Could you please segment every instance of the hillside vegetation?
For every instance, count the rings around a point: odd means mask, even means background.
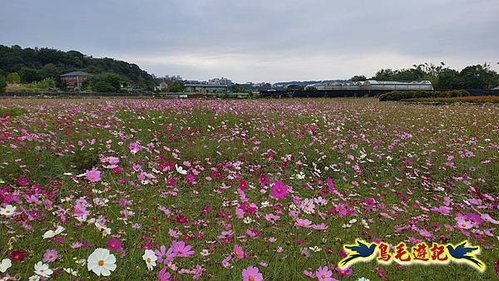
[[[64,73],[79,70],[94,74],[98,76],[113,73],[119,75],[123,81],[136,89],[147,90],[151,90],[154,86],[154,81],[152,75],[141,69],[136,64],[132,64],[110,58],[94,58],[73,50],[67,52],[55,49],[45,48],[22,48],[16,45],[11,47],[0,45],[0,76],[7,77],[10,73],[18,73],[22,83],[30,83],[46,79],[51,78],[57,81],[59,76]]]

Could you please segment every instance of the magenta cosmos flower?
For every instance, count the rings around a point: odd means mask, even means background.
[[[283,182],[279,181],[276,181],[272,186],[271,191],[272,196],[277,199],[281,199],[285,198],[288,192],[288,186],[286,186]]]
[[[107,248],[110,250],[115,251],[119,250],[121,247],[121,242],[118,240],[114,238],[110,238],[107,244]]]
[[[259,269],[253,266],[246,267],[248,268],[243,269],[242,273],[243,281],[261,281],[263,280],[263,276],[259,271]]]
[[[87,170],[85,174],[85,178],[90,181],[90,182],[95,183],[99,182],[101,179],[101,172],[95,168],[90,169],[92,170]]]

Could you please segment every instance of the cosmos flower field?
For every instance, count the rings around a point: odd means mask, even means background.
[[[495,105],[461,105],[437,106],[384,103],[367,99],[232,100],[70,99],[49,100],[0,99],[0,280],[360,280],[495,280],[499,264],[499,211],[499,107]],[[488,268],[482,273],[465,264],[431,265],[380,265],[374,261],[356,264],[345,270],[336,266],[345,255],[342,245],[353,243],[357,239],[387,242],[392,248],[401,241],[411,245],[421,242],[458,243],[464,240],[481,247],[480,258]]]

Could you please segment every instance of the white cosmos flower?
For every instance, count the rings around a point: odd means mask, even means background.
[[[29,281],[40,281],[40,276],[36,275],[32,275],[34,276],[30,276],[28,280]]]
[[[186,175],[187,173],[187,171],[182,168],[184,167],[180,166],[179,166],[176,164],[175,166],[176,170],[179,174]]]
[[[3,208],[0,208],[0,215],[5,215],[3,216],[9,217],[13,215],[16,210],[16,207],[11,205],[7,205]]]
[[[5,273],[12,265],[11,260],[9,259],[3,259],[1,263],[0,264],[0,272]]]
[[[69,274],[75,276],[79,276],[79,275],[78,271],[75,270],[71,268],[63,268],[64,271]]]
[[[40,261],[34,265],[35,273],[36,274],[42,277],[46,277],[46,278],[50,277],[53,273],[54,272],[50,269],[48,264],[45,264],[41,261]]]
[[[49,230],[43,234],[43,238],[45,239],[49,239],[52,238],[61,233],[65,230],[65,228],[59,225],[55,231],[51,230]]]
[[[153,270],[153,269],[156,265],[157,257],[154,252],[155,251],[149,250],[145,250],[145,252],[143,256],[142,257],[143,259],[146,263],[148,270]]]
[[[87,258],[87,267],[89,271],[93,271],[97,276],[110,276],[112,271],[116,270],[116,259],[114,255],[109,253],[111,252],[108,249],[98,248]]]

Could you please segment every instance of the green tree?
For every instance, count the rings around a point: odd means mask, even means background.
[[[185,88],[184,83],[181,81],[176,80],[172,82],[168,85],[168,92],[183,92]]]
[[[394,79],[395,73],[393,70],[389,69],[382,69],[376,73],[374,77],[372,77],[373,80],[386,81],[393,81]]]
[[[45,79],[46,78],[58,78],[58,77],[60,73],[57,67],[52,63],[49,63],[44,65],[40,72],[41,72],[41,76]]]
[[[19,74],[21,77],[21,81],[25,83],[30,83],[32,82],[41,80],[41,76],[39,72],[36,69],[27,67],[23,67],[19,70]]]
[[[491,70],[489,65],[486,64],[482,65],[476,65],[465,67],[460,73],[460,83],[462,88],[469,89],[489,89],[495,86],[497,82],[497,74],[495,71]]]
[[[7,85],[6,82],[5,78],[2,76],[0,76],[0,93],[1,93],[5,92],[6,86]]]
[[[368,79],[363,75],[357,75],[353,76],[351,79],[350,77],[350,81],[355,82],[365,81]]]
[[[251,89],[248,88],[244,85],[239,84],[235,84],[231,87],[231,91],[234,93],[252,93]]]
[[[434,88],[438,90],[444,90],[455,89],[459,88],[460,83],[459,72],[453,69],[445,68],[440,71],[437,75],[437,81],[438,82],[434,83]]]
[[[293,91],[302,91],[304,89],[303,86],[297,85],[288,85],[286,88],[286,90]]]
[[[21,78],[19,74],[16,72],[12,72],[14,73],[9,73],[6,78],[6,82],[9,84],[20,84],[21,80]]]
[[[126,77],[119,75],[115,73],[108,72],[103,74],[94,76],[89,79],[88,82],[84,83],[83,88],[86,89],[90,88],[95,91],[100,92],[123,92],[123,88],[128,85],[129,81]]]
[[[106,81],[102,80],[99,80],[95,82],[92,87],[94,91],[99,92],[117,92],[116,88],[111,84]]]

